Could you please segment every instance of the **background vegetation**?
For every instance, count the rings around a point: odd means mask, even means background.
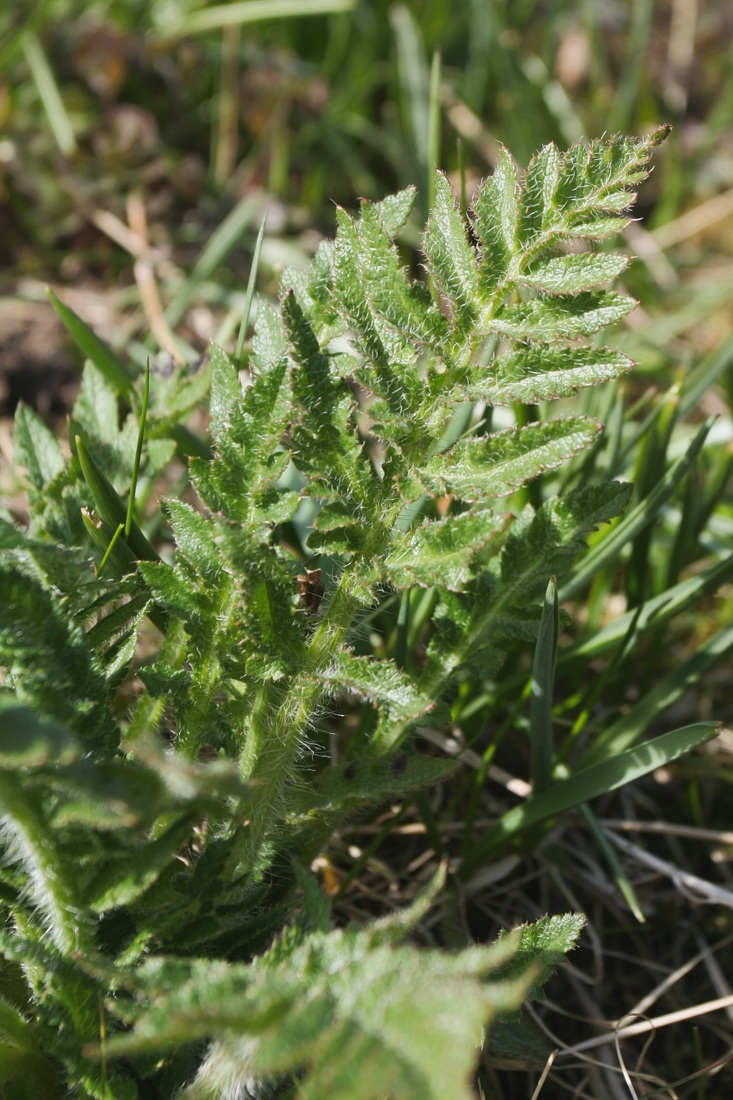
[[[495,167],[502,141],[524,165],[537,147],[612,132],[646,133],[665,120],[675,126],[644,189],[624,246],[637,257],[623,283],[642,304],[606,342],[636,360],[634,372],[589,395],[583,410],[607,424],[602,442],[567,471],[522,490],[524,501],[575,485],[594,474],[626,478],[636,485],[635,503],[654,522],[620,533],[617,553],[603,557],[604,534],[589,568],[560,592],[564,608],[551,714],[559,768],[585,753],[708,718],[728,724],[715,743],[594,805],[594,818],[580,814],[492,851],[481,842],[488,825],[525,795],[531,770],[530,645],[515,647],[499,680],[467,679],[452,704],[451,724],[424,731],[443,754],[461,754],[465,766],[456,777],[408,801],[395,801],[337,833],[319,867],[339,922],[382,914],[410,901],[444,856],[472,868],[470,877],[450,879],[449,904],[420,927],[426,943],[490,942],[501,927],[572,908],[589,916],[580,947],[552,985],[536,1019],[536,1041],[523,1029],[514,1053],[485,1051],[478,1084],[486,1096],[594,1096],[666,1095],[725,1096],[733,1079],[724,1062],[731,1045],[731,991],[725,969],[731,943],[731,689],[733,361],[730,300],[733,287],[733,13],[724,1],[540,3],[535,0],[309,4],[235,4],[205,8],[176,1],[86,4],[52,0],[0,11],[0,188],[2,397],[7,418],[21,396],[55,424],[67,413],[82,363],[46,301],[46,283],[139,370],[149,355],[160,373],[176,362],[197,369],[211,340],[235,348],[258,228],[268,213],[257,280],[264,295],[274,295],[283,266],[305,266],[321,237],[334,234],[334,201],[354,211],[357,195],[377,199],[411,183],[418,186],[418,215],[400,237],[405,259],[418,271],[418,228],[428,207],[434,162],[466,193]],[[6,418],[0,428],[5,504],[19,522],[27,518]],[[173,465],[148,489],[151,538],[160,538],[153,498],[187,491],[184,467]],[[607,1040],[627,1012],[658,1022],[617,1049]],[[364,647],[399,645],[399,625],[388,607]],[[676,466],[709,416],[716,418],[688,467]],[[359,709],[346,707],[341,732],[358,731]],[[325,722],[319,733],[325,753],[333,731]],[[203,435],[207,422],[196,412],[190,426]],[[548,1050],[560,1051],[543,1081]],[[715,1013],[699,1008],[723,999]]]

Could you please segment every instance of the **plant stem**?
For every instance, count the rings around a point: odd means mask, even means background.
[[[84,910],[75,890],[72,876],[67,873],[67,865],[56,845],[51,831],[39,812],[13,778],[4,771],[0,771],[0,805],[22,860],[22,865],[28,874],[34,899],[47,917],[51,936],[56,947],[66,955],[76,950],[84,953],[93,950],[91,932],[80,918]]]
[[[256,864],[268,831],[280,820],[284,809],[285,789],[315,711],[324,693],[322,675],[334,661],[363,599],[355,570],[352,565],[344,571],[327,609],[307,647],[303,669],[285,685],[271,682],[261,687],[247,721],[245,744],[240,759],[240,769],[243,779],[256,784],[257,798],[245,835],[245,849],[240,870],[251,870]]]

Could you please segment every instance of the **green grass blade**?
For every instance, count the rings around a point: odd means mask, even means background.
[[[62,154],[67,158],[76,153],[77,145],[73,129],[53,73],[39,40],[35,34],[27,34],[23,40],[23,52],[34,82],[48,119],[51,130]]]
[[[611,659],[605,666],[600,675],[595,677],[587,689],[583,693],[576,718],[570,731],[556,755],[557,761],[563,761],[576,741],[587,725],[598,701],[602,696],[608,683],[612,682],[621,664],[636,640],[636,630],[642,607],[638,607],[634,610],[626,632],[621,639]],[[583,669],[588,668],[587,664],[583,664]]]
[[[78,434],[75,439],[77,453],[84,478],[93,496],[96,508],[102,520],[114,530],[121,524],[124,529],[127,519],[127,507],[94,459]],[[159,556],[134,519],[131,524],[129,536],[124,539],[137,560],[159,561]]]
[[[102,555],[102,560],[98,572],[110,562],[115,577],[119,579],[135,570],[135,558],[127,545],[116,533],[122,531],[123,525],[119,524],[110,536],[110,528],[94,513],[89,512],[87,508],[82,508],[81,515],[83,524],[94,544]]]
[[[125,538],[129,539],[133,522],[135,498],[143,446],[149,399],[150,377],[149,360],[146,366],[139,432],[136,447],[128,505],[124,528]]]
[[[165,310],[165,318],[169,325],[174,326],[180,321],[196,296],[199,287],[215,270],[238,243],[243,233],[254,220],[261,207],[261,199],[248,193],[228,214],[213,233],[195,263],[191,272],[175,293]]]
[[[249,324],[250,317],[261,253],[267,221],[267,212],[265,212],[260,226],[252,259],[241,323],[238,338],[235,355],[235,363],[241,368],[244,343]]]
[[[702,397],[733,364],[733,335],[730,335],[720,347],[707,356],[689,373],[682,391],[679,404],[679,416],[683,417],[697,408]]]
[[[642,924],[647,922],[633,886],[623,868],[614,847],[609,841],[603,828],[589,805],[585,804],[580,807],[580,812],[594,838],[596,844],[601,852],[609,867],[619,890],[637,921]]]
[[[132,387],[133,377],[113,352],[73,310],[62,302],[50,288],[48,294],[52,305],[72,338],[84,355],[89,359],[105,378],[119,393],[127,395]]]
[[[440,90],[442,67],[440,50],[436,49],[433,55],[430,72],[428,120],[429,120],[427,173],[427,190],[429,209],[433,206],[435,187],[435,170],[440,167],[440,147],[441,113]]]
[[[554,678],[558,644],[559,618],[556,576],[549,581],[544,600],[532,671],[529,732],[531,751],[531,780],[534,794],[539,794],[551,785],[554,757],[552,702]]]
[[[700,428],[685,454],[676,460],[649,495],[635,506],[594,549],[583,558],[560,591],[559,598],[561,603],[572,596],[592,580],[597,573],[617,557],[625,546],[654,521],[665,503],[669,500],[703,446],[706,437],[714,421],[710,418]]]
[[[655,597],[646,601],[641,607],[627,613],[577,643],[562,650],[559,656],[559,664],[575,661],[587,662],[615,647],[622,642],[628,631],[634,617],[638,614],[636,633],[640,634],[652,629],[657,629],[704,599],[733,577],[733,554],[700,573],[685,580]]]
[[[325,15],[352,10],[357,0],[244,0],[207,8],[183,18],[171,27],[161,27],[160,37],[169,38],[199,34],[228,26],[250,24],[259,21]]]
[[[123,524],[119,524],[116,529],[108,546],[104,553],[98,568],[98,576],[102,574],[105,568],[106,564],[113,552],[119,538],[122,533],[124,528]]]
[[[73,340],[85,356],[89,359],[105,378],[121,395],[128,397],[132,391],[134,376],[123,364],[114,353],[72,309],[61,301],[50,288],[48,292],[50,301]],[[182,424],[174,424],[170,431],[182,457],[193,455],[206,459],[210,458],[210,448]]]
[[[634,744],[661,713],[676,702],[691,688],[697,685],[706,673],[720,662],[733,648],[733,624],[720,630],[703,644],[694,655],[648,690],[629,712],[621,717],[598,737],[584,757],[584,763],[588,765],[612,756]]]
[[[143,737],[155,734],[168,704],[167,696],[155,695],[146,690],[139,695],[132,711],[125,739],[128,745]],[[188,638],[184,624],[180,621],[173,619],[169,621],[158,607],[151,609],[149,617],[165,635],[159,653],[159,660],[172,669],[179,669],[186,659]]]
[[[558,781],[548,790],[506,813],[484,836],[461,866],[460,875],[464,878],[470,877],[483,862],[491,859],[525,829],[549,820],[570,809],[639,779],[660,767],[668,764],[714,737],[720,727],[714,722],[702,722],[669,732]]]
[[[430,123],[430,76],[422,34],[414,16],[405,4],[398,3],[391,7],[389,15],[396,42],[402,103],[414,151],[421,170],[421,178],[425,178],[429,163]]]

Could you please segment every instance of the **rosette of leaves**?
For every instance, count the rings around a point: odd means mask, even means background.
[[[604,286],[623,272],[627,258],[587,248],[621,230],[662,130],[642,140],[619,137],[538,153],[522,178],[508,151],[474,198],[469,226],[441,174],[423,239],[426,279],[410,277],[394,242],[413,205],[411,189],[339,219],[335,242],[321,244],[309,272],[285,272],[279,308],[261,304],[245,372],[218,348],[211,355],[211,458],[201,446],[188,466],[200,503],[164,503],[176,555],[164,562],[136,522],[120,536],[101,576],[91,569],[89,536],[99,556],[119,527],[136,464],[134,415],[119,423],[119,397],[141,409],[133,383],[82,333],[90,359],[74,418],[75,449],[69,464],[39,419],[21,410],[16,440],[29,480],[30,529],[22,533],[7,515],[0,525],[0,581],[8,614],[0,625],[0,661],[6,671],[0,773],[5,868],[0,902],[13,930],[2,937],[6,980],[0,992],[0,1071],[30,1094],[158,1098],[186,1087],[191,1100],[279,1088],[285,1096],[365,1099],[467,1096],[480,1025],[515,1009],[526,990],[575,939],[581,918],[540,924],[513,943],[514,969],[503,946],[450,957],[395,946],[416,917],[362,931],[334,931],[303,867],[323,845],[335,823],[364,802],[399,796],[451,773],[453,763],[404,752],[421,719],[440,722],[454,685],[464,675],[494,675],[509,647],[537,633],[531,610],[551,576],[566,572],[593,530],[622,511],[631,489],[614,481],[515,507],[524,487],[594,443],[602,425],[581,415],[536,419],[534,407],[619,375],[630,365],[618,352],[584,341],[633,308],[633,300]],[[430,590],[424,659],[418,666],[399,645],[393,658],[357,650],[360,624],[384,595]],[[328,701],[347,694],[374,709],[355,753],[337,768],[317,768],[303,752]],[[142,471],[149,483],[186,436],[163,409],[170,387],[153,377],[150,410],[153,436]],[[314,613],[298,600],[300,562],[292,552],[299,538],[327,575],[326,593]],[[136,657],[137,630],[146,615],[164,632],[155,661]],[[414,1030],[406,1020],[403,974],[424,975]],[[518,410],[513,426],[491,430],[491,409],[503,404]],[[163,758],[149,747],[164,718],[175,752]],[[132,674],[143,680],[130,713],[121,694]],[[296,884],[304,899],[302,919],[287,922]],[[235,765],[196,763],[213,752]]]
[[[510,515],[498,503],[547,470],[557,469],[595,441],[602,425],[584,416],[566,415],[487,432],[480,421],[456,433],[455,412],[462,402],[535,406],[621,374],[630,362],[614,350],[580,341],[633,309],[633,299],[603,286],[624,271],[626,256],[578,249],[578,242],[603,241],[622,228],[662,130],[643,140],[620,137],[575,146],[563,155],[550,145],[533,158],[523,179],[508,151],[474,198],[470,232],[444,175],[437,175],[435,199],[423,238],[427,279],[414,281],[403,267],[394,237],[409,216],[414,196],[410,189],[374,205],[364,202],[357,218],[339,210],[336,240],[322,244],[308,273],[285,272],[279,309],[260,306],[244,390],[232,362],[218,349],[212,354],[211,462],[193,459],[190,473],[208,514],[172,501],[168,507],[178,553],[176,564],[142,563],[141,572],[159,606],[187,625],[191,675],[176,694],[180,743],[194,751],[211,739],[239,754],[243,776],[259,784],[263,796],[253,816],[242,858],[246,867],[258,861],[273,814],[287,812],[289,787],[312,721],[328,697],[348,693],[373,703],[378,719],[363,751],[371,758],[393,753],[426,714],[435,722],[452,683],[464,672],[495,673],[509,644],[534,633],[525,609],[552,575],[566,572],[590,531],[621,512],[632,490],[623,483],[601,483]],[[351,632],[380,592],[434,586],[436,598],[424,667],[414,676],[393,660],[353,654]],[[307,548],[330,565],[331,585],[313,622],[294,602],[293,568],[278,536],[305,498],[317,513]],[[288,467],[300,475],[300,495],[282,485]],[[430,514],[429,502],[437,497],[450,504],[446,517]],[[236,684],[222,703],[222,686]]]

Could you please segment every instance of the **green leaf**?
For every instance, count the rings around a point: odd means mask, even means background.
[[[390,240],[371,204],[362,201],[360,222],[356,226],[359,245],[357,260],[359,275],[365,295],[376,317],[387,325],[401,340],[410,339],[432,346],[439,346],[447,334],[447,325],[423,285],[409,280],[394,243]]]
[[[277,344],[277,358],[253,376],[244,391],[235,366],[223,350],[214,346],[211,362],[212,371],[211,426],[216,452],[213,461],[192,460],[190,467],[192,479],[200,494],[212,511],[222,512],[231,519],[250,524],[259,517],[257,513],[262,496],[270,497],[289,460],[289,454],[282,444],[282,438],[290,412],[288,400],[288,365],[282,331],[278,325],[277,334],[272,334]],[[258,316],[258,320],[269,311],[264,308]]]
[[[87,324],[81,320],[73,310],[67,306],[49,289],[48,293],[52,304],[68,331],[80,349],[113,388],[121,394],[126,394],[132,389],[132,376],[108,346],[101,341]]]
[[[586,417],[568,417],[504,430],[489,436],[462,440],[447,454],[433,457],[419,473],[426,490],[436,495],[451,494],[465,501],[485,501],[508,495],[542,472],[556,468],[593,442],[602,426]]]
[[[612,292],[589,291],[574,296],[560,295],[547,299],[534,299],[515,306],[508,306],[502,310],[491,324],[495,331],[516,341],[529,340],[573,340],[581,336],[589,336],[623,317],[636,307],[636,302],[632,298]]]
[[[323,769],[308,788],[294,792],[293,812],[297,814],[309,814],[315,811],[344,812],[367,803],[402,797],[415,789],[427,787],[452,775],[458,765],[456,761],[435,759],[398,753],[392,759],[356,759],[342,766]]]
[[[109,709],[111,691],[99,659],[82,630],[69,615],[67,603],[17,563],[0,561],[0,603],[4,609],[0,621],[0,661],[6,669],[19,701],[33,705],[43,714],[70,728],[87,751],[102,753],[117,749],[119,734]]]
[[[436,585],[457,592],[463,590],[472,577],[475,556],[488,545],[499,540],[507,525],[507,515],[495,515],[486,511],[473,511],[436,521],[427,522],[404,535],[402,540],[393,545],[385,558],[379,574],[397,588],[408,588],[414,584],[430,587]]]
[[[538,796],[530,798],[505,814],[482,838],[462,866],[461,875],[468,878],[484,861],[489,860],[522,830],[552,818],[572,808],[630,783],[670,763],[716,736],[720,727],[716,723],[704,722],[672,731],[572,774],[569,778],[556,781],[551,787]]]
[[[523,271],[520,277],[520,283],[553,294],[572,294],[597,288],[619,276],[628,266],[629,260],[626,256],[609,253],[597,254],[583,253],[560,256],[533,265],[530,269]]]
[[[282,960],[262,960],[253,968],[213,962],[190,963],[153,960],[146,965],[146,985],[139,991],[145,1007],[132,1035],[109,1038],[108,1056],[163,1050],[170,1045],[215,1036],[220,1037],[200,1073],[201,1084],[211,1091],[253,1076],[269,1077],[306,1069],[297,1093],[301,1100],[379,1100],[387,1095],[397,1100],[470,1099],[472,1074],[482,1027],[496,1014],[517,1008],[531,978],[532,965],[519,966],[510,981],[484,985],[481,978],[506,961],[506,951],[477,947],[454,958],[443,952],[372,946],[368,932],[340,931],[313,935]],[[238,1037],[250,1037],[246,1062],[242,1060]],[[194,1084],[184,1096],[190,1100],[202,1094]]]
[[[35,768],[51,763],[62,764],[70,762],[77,758],[81,751],[69,733],[56,723],[43,719],[28,707],[17,704],[12,696],[0,696],[0,768],[11,770],[18,768]]]
[[[515,251],[519,206],[519,173],[515,162],[506,148],[502,146],[496,167],[489,181],[482,185],[473,199],[472,210],[474,228],[481,244],[480,278],[482,288],[486,291],[492,291],[504,282]]]
[[[628,503],[633,487],[617,482],[595,484],[544,503],[536,514],[529,506],[510,524],[500,557],[490,560],[487,567],[460,596],[443,592],[434,617],[434,636],[428,648],[428,661],[418,685],[425,695],[437,698],[461,669],[469,669],[472,674],[485,678],[495,675],[510,643],[518,639],[533,641],[536,635],[535,625],[527,617],[527,611],[541,586],[546,586],[548,574],[563,575],[585,545],[584,538],[600,524],[616,517]],[[372,737],[370,752],[376,756],[395,751],[410,727],[396,722],[381,721]]]
[[[107,380],[104,374],[91,363],[87,363],[84,368],[80,390],[74,405],[73,416],[77,430],[82,429],[86,437],[93,441],[95,445],[106,444],[108,450],[115,450],[120,441],[118,402],[117,391]],[[130,440],[132,446],[134,454],[134,443]]]
[[[25,404],[19,403],[15,418],[14,448],[16,461],[27,470],[32,487],[41,493],[65,469],[65,463],[61,449],[55,438],[35,411]]]
[[[527,997],[534,998],[541,996],[541,988],[557,966],[564,960],[564,956],[573,948],[586,923],[585,916],[571,913],[557,916],[546,916],[533,923],[520,926],[517,939],[517,932],[502,932],[497,942],[497,946],[508,940],[513,940],[514,949],[493,977],[506,980],[520,975],[533,967],[536,975]]]
[[[399,231],[406,223],[413,209],[417,192],[414,185],[374,203],[374,207],[385,231],[391,237],[395,237]]]
[[[517,228],[517,248],[522,251],[529,250],[536,242],[553,224],[556,217],[555,194],[562,162],[561,156],[555,144],[549,144],[541,149],[531,160],[527,169],[521,195]]]
[[[599,384],[615,378],[632,367],[632,361],[614,349],[578,347],[558,348],[551,345],[534,343],[496,359],[489,371],[484,368],[474,370],[466,393],[472,399],[480,399],[491,405],[530,404],[571,396],[581,388]]]
[[[460,216],[450,184],[444,175],[438,171],[435,178],[435,198],[423,239],[423,250],[426,256],[428,272],[433,279],[437,288],[449,303],[452,310],[454,325],[461,331],[468,329],[474,322],[477,315],[477,305],[479,284],[476,254],[467,240],[464,219]]]
[[[358,261],[360,247],[358,232],[352,220],[339,210],[339,232],[335,244],[333,258],[333,282],[337,305],[344,320],[351,330],[356,347],[366,364],[358,366],[357,377],[375,393],[383,397],[393,415],[398,415],[410,404],[415,405],[418,388],[414,385],[406,391],[395,369],[400,359],[414,360],[414,352],[389,333],[374,312],[366,296]],[[403,370],[402,379],[408,377]]]
[[[3,1042],[20,1050],[38,1055],[38,1046],[31,1026],[18,1010],[3,997],[0,997],[0,1036]],[[3,1081],[2,1076],[0,1076],[0,1083]]]
[[[395,720],[410,721],[432,710],[435,704],[428,698],[423,697],[407,675],[386,659],[376,661],[365,658],[354,657],[347,653],[342,652],[324,669],[316,673],[317,679],[332,692],[350,692],[366,699],[378,708],[386,708]]]
[[[200,816],[196,811],[182,817],[169,826],[162,835],[148,841],[135,852],[128,852],[125,860],[112,862],[97,875],[85,892],[84,901],[91,910],[100,914],[134,902],[152,885],[189,838]]]
[[[121,524],[124,526],[127,516],[127,506],[120,497],[88,449],[80,436],[76,436],[75,442],[80,465],[86,482],[91,492],[97,509],[101,517],[113,531]],[[132,552],[136,560],[158,560],[159,556],[135,521],[133,520],[129,536],[124,536],[124,541]]]
[[[559,615],[556,577],[551,577],[545,594],[534,657],[531,684],[529,738],[531,750],[531,778],[533,795],[537,795],[550,786],[555,756],[552,705],[555,668],[557,656],[559,629]]]
[[[0,815],[3,819],[3,827],[6,850],[11,856],[22,857],[23,868],[27,877],[26,890],[34,905],[43,915],[46,934],[57,949],[67,955],[76,950],[90,950],[90,922],[79,897],[77,879],[69,861],[63,858],[55,832],[46,819],[37,799],[20,785],[17,775],[0,769]]]
[[[170,499],[166,505],[176,540],[177,554],[185,557],[200,575],[208,578],[210,583],[217,583],[219,574],[223,566],[215,541],[213,525],[206,517],[189,506],[175,499]]]

